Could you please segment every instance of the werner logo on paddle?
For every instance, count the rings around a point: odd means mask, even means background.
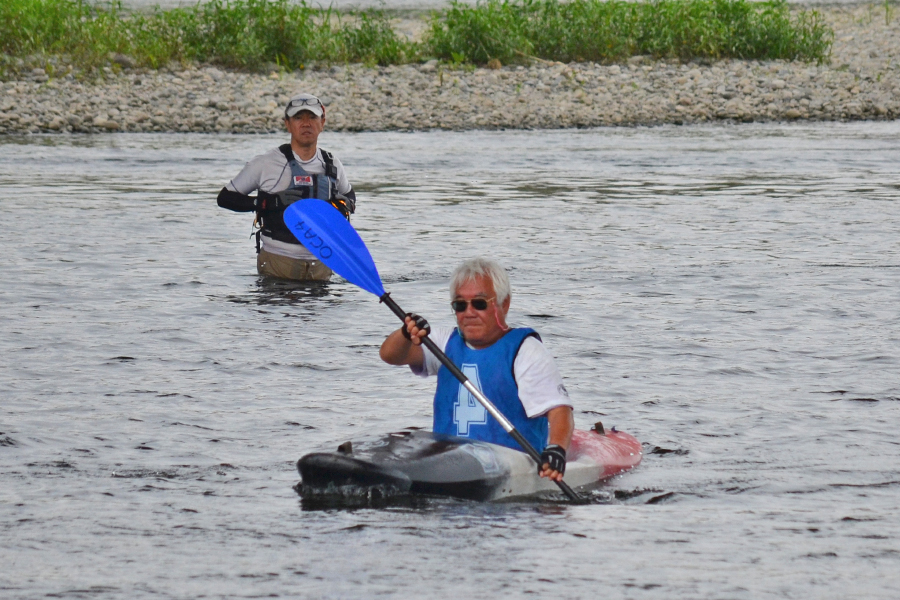
[[[312,176],[306,175],[294,175],[293,178],[293,186],[306,186],[308,187],[313,185]]]

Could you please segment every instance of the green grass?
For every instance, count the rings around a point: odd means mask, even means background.
[[[186,8],[158,9],[149,14],[125,12],[120,2],[102,4],[76,0],[3,0],[0,4],[0,52],[18,57],[36,54],[67,57],[76,64],[89,68],[106,65],[112,52],[129,56],[141,66],[157,68],[173,61],[194,61],[252,70],[274,63],[288,69],[299,68],[311,61],[331,63],[358,62],[377,64],[403,63],[416,59],[418,48],[393,32],[384,13],[376,10],[339,14],[328,9],[316,9],[302,1],[276,0],[212,0]]]
[[[140,66],[156,68],[175,61],[208,63],[255,71],[275,63],[286,69],[298,69],[311,62],[332,63],[402,64],[432,57],[452,62],[482,64],[494,58],[504,63],[521,63],[536,58],[564,61],[617,61],[638,54],[680,59],[719,58],[827,60],[833,35],[816,11],[800,11],[792,14],[784,0],[758,3],[741,0],[659,0],[648,2],[573,0],[563,3],[556,0],[488,0],[473,6],[452,2],[446,11],[434,13],[427,33],[421,42],[411,42],[394,32],[384,12],[371,10],[344,13],[313,7],[302,0],[212,0],[189,7],[141,13],[125,12],[120,2],[96,3],[79,0],[0,0],[0,51],[7,57],[56,57],[90,71],[109,64],[111,54],[125,54]]]
[[[549,60],[611,62],[638,55],[687,60],[696,58],[789,59],[824,62],[829,55],[833,34],[816,11],[800,11],[794,17],[785,1],[749,2],[745,0],[659,0],[648,2],[577,0],[562,3],[557,0],[524,0],[512,1],[488,0],[473,7],[453,1],[445,16],[433,20],[426,43],[429,53],[442,59],[480,63],[496,58],[504,63],[522,62],[531,56]]]

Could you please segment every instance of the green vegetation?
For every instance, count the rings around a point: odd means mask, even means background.
[[[519,0],[514,2],[488,0],[475,6],[453,2],[445,17],[432,21],[428,48],[435,56],[448,60],[463,58],[468,62],[483,63],[494,57],[504,63],[519,62],[529,56],[566,62],[585,60],[603,62],[622,60],[634,54],[688,60],[695,58],[792,59],[824,61],[829,55],[833,34],[817,12],[800,11],[793,18],[786,1],[752,2],[744,0],[658,0],[651,2],[576,0],[562,3],[557,0]]]
[[[36,54],[65,56],[78,65],[94,67],[106,64],[111,54],[126,55],[138,65],[155,68],[174,61],[192,61],[213,63],[233,68],[258,69],[273,62],[287,69],[299,68],[309,61],[338,63],[359,62],[386,64],[407,62],[416,59],[417,47],[395,34],[384,14],[374,10],[341,14],[330,10],[316,9],[305,3],[286,0],[212,0],[189,7],[166,10],[157,9],[149,14],[125,12],[118,0],[106,4],[90,3],[83,0],[4,0],[0,5],[0,51],[13,56]]]
[[[824,61],[829,55],[833,34],[815,10],[792,13],[784,0],[757,3],[744,0],[656,0],[649,2],[582,0],[487,0],[473,6],[452,2],[444,13],[433,13],[429,29],[421,42],[411,42],[392,30],[388,16],[378,9],[345,13],[311,7],[305,0],[211,0],[188,7],[142,13],[126,12],[118,0],[102,4],[78,0],[2,0],[0,7],[0,50],[7,58],[31,56],[58,57],[88,70],[108,65],[111,57],[119,54],[119,63],[156,68],[174,61],[212,63],[239,69],[258,69],[275,64],[287,69],[300,68],[309,63],[336,63],[401,64],[435,57],[449,62],[483,64],[494,58],[504,63],[523,63],[535,58],[564,61],[616,61],[638,54],[686,60],[698,58],[794,59]]]

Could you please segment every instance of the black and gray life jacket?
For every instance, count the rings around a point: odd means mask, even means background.
[[[337,172],[332,154],[322,148],[318,150],[325,167],[325,174],[310,174],[305,171],[295,157],[290,144],[284,144],[278,148],[285,157],[291,170],[291,182],[288,189],[297,189],[303,192],[302,199],[311,198],[316,198],[330,202],[336,199],[337,192]],[[272,239],[288,243],[300,243],[285,225],[283,219],[283,213],[266,212],[258,215],[261,233]]]

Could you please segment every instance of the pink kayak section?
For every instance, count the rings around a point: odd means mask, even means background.
[[[640,442],[634,437],[626,433],[617,431],[611,431],[601,434],[594,431],[574,430],[572,442],[567,453],[569,460],[577,460],[582,457],[586,457],[605,468],[599,479],[604,479],[628,470],[638,465],[642,458],[642,447]]]

